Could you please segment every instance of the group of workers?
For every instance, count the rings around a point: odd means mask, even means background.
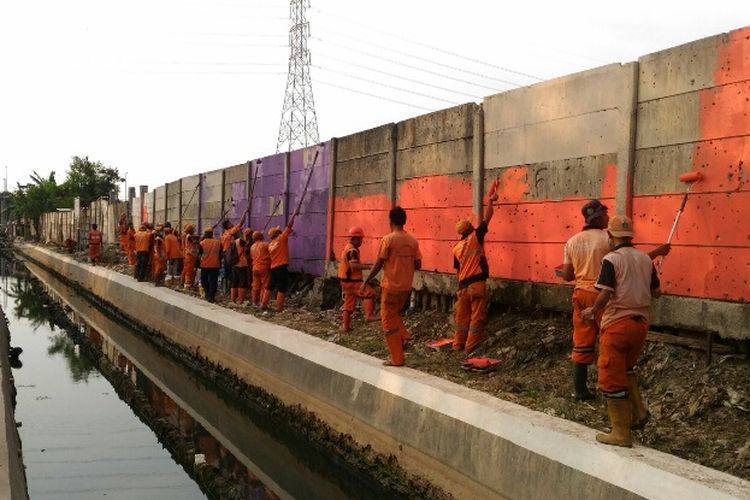
[[[644,428],[650,415],[642,400],[635,369],[636,363],[643,349],[649,325],[649,309],[652,297],[660,295],[660,280],[652,261],[669,253],[670,245],[663,245],[646,254],[633,246],[633,221],[624,216],[609,217],[607,207],[597,200],[590,200],[582,208],[585,226],[565,244],[563,264],[557,272],[566,281],[575,281],[573,296],[573,382],[576,400],[586,400],[594,397],[587,387],[587,367],[594,362],[597,336],[599,340],[598,385],[606,401],[612,429],[609,433],[597,434],[596,439],[603,444],[632,447],[631,430]],[[406,212],[400,207],[394,207],[389,214],[391,232],[381,239],[377,258],[367,277],[363,278],[364,265],[359,250],[365,233],[359,226],[349,230],[350,240],[341,254],[338,277],[341,282],[344,299],[342,327],[347,332],[351,327],[351,317],[358,298],[362,298],[365,320],[373,319],[374,280],[382,268],[380,320],[390,356],[383,364],[390,366],[404,366],[404,346],[412,338],[403,321],[402,313],[411,293],[414,274],[421,266],[421,256],[417,239],[405,232]],[[452,251],[458,284],[454,308],[455,320],[452,349],[469,355],[486,340],[488,263],[484,247],[497,196],[494,185],[487,197],[488,203],[476,226],[468,218],[455,224],[459,239]]]
[[[572,351],[574,396],[578,401],[594,398],[587,386],[588,366],[594,362],[597,338],[599,342],[598,385],[607,402],[612,432],[595,436],[602,443],[623,446],[632,446],[631,430],[644,428],[650,416],[643,403],[634,369],[643,349],[648,328],[650,299],[659,294],[660,282],[652,260],[669,253],[670,245],[661,245],[648,254],[633,247],[633,221],[624,216],[609,217],[607,207],[596,199],[583,205],[584,228],[565,243],[562,266],[555,272],[565,280],[575,282],[573,294],[573,347]],[[197,266],[201,269],[201,283],[208,301],[215,302],[221,266],[232,303],[243,304],[248,289],[252,289],[251,302],[264,310],[268,308],[272,290],[276,291],[275,310],[283,310],[289,283],[289,240],[296,213],[283,230],[278,227],[269,229],[270,242],[266,242],[262,232],[243,228],[246,212],[237,225],[224,220],[221,239],[214,238],[213,228],[205,230],[202,238],[198,239],[193,224],[188,224],[180,241],[168,223],[156,227],[144,222],[137,231],[122,218],[119,225],[120,240],[139,281],[149,278],[158,283],[165,268],[173,276],[180,275],[180,284],[193,288]],[[404,346],[412,339],[402,317],[411,294],[414,275],[421,267],[422,258],[417,240],[403,229],[407,220],[406,211],[397,205],[388,212],[391,232],[381,238],[376,259],[366,278],[363,271],[371,267],[363,262],[360,250],[365,234],[361,226],[349,229],[349,241],[341,253],[338,276],[343,293],[342,330],[350,331],[357,300],[362,299],[365,321],[375,320],[376,276],[383,271],[380,287],[380,322],[390,357],[382,364],[389,366],[404,366]],[[452,349],[469,355],[486,340],[488,263],[484,247],[497,198],[494,184],[487,196],[487,205],[475,226],[468,218],[455,224],[459,239],[452,251],[458,281]],[[93,264],[97,248],[100,253],[101,236],[93,232],[88,235]]]
[[[222,224],[223,232],[217,240],[214,235],[214,227],[206,229],[199,239],[194,224],[186,224],[182,235],[174,231],[169,222],[155,226],[148,222],[143,222],[137,231],[123,213],[118,223],[118,239],[121,250],[126,256],[137,281],[152,281],[156,286],[165,284],[165,273],[169,278],[168,283],[190,289],[195,289],[198,268],[200,270],[200,287],[208,302],[215,302],[222,272],[225,292],[229,292],[230,302],[243,306],[250,290],[250,303],[267,312],[273,291],[277,292],[274,305],[277,312],[283,311],[287,292],[290,284],[288,267],[289,261],[289,238],[297,213],[293,215],[284,229],[276,225],[267,231],[271,241],[264,241],[263,232],[248,228],[242,229],[247,215],[247,210],[236,225],[225,219]],[[93,223],[89,236],[89,255],[94,266],[101,253],[101,234]]]

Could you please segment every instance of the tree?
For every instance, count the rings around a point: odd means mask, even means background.
[[[33,183],[25,185],[18,184],[16,189],[11,196],[11,204],[16,215],[22,217],[31,221],[38,236],[40,228],[40,216],[44,213],[56,210],[58,207],[67,206],[72,203],[55,180],[55,172],[51,173],[48,178],[43,178],[34,170],[30,177]]]
[[[87,157],[82,157],[74,156],[70,164],[66,179],[63,185],[66,194],[72,198],[79,196],[81,201],[81,206],[87,206],[93,201],[103,196],[107,196],[113,191],[117,189],[119,178],[119,173],[116,168],[106,167],[99,161],[95,162],[90,161]]]

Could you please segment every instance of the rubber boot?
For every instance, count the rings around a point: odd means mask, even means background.
[[[363,305],[365,320],[366,322],[376,321],[380,318],[375,317],[375,300],[371,298],[363,299]]]
[[[284,309],[285,298],[285,294],[280,292],[277,292],[275,306],[276,304],[276,312],[282,312]]]
[[[636,373],[628,373],[627,378],[628,382],[629,400],[631,404],[632,419],[631,430],[642,430],[648,422],[650,418],[650,413],[644,404],[638,384],[638,379]]]
[[[384,365],[393,366],[403,366],[404,362],[404,355],[402,343],[402,337],[398,332],[390,335],[386,335],[385,339],[390,355],[389,360],[383,363]]]
[[[242,305],[244,304],[246,293],[246,289],[244,288],[238,288],[237,291],[237,304],[241,306]]]
[[[576,400],[581,401],[591,400],[594,399],[594,395],[589,390],[587,384],[587,379],[588,365],[580,363],[573,363],[573,377],[575,392],[574,396]]]
[[[262,298],[261,309],[265,311],[266,310],[268,309],[268,305],[270,300],[270,290],[263,290],[262,293]]]
[[[612,428],[611,432],[607,434],[601,433],[596,435],[596,440],[601,443],[618,446],[627,447],[632,447],[632,441],[631,431],[632,415],[631,404],[629,399],[607,399],[608,412]]]
[[[342,331],[346,332],[350,332],[351,330],[351,315],[352,313],[348,311],[343,311],[342,326]]]

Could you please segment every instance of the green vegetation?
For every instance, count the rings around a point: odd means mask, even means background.
[[[61,184],[56,183],[54,170],[47,178],[43,178],[35,170],[31,175],[29,184],[23,185],[19,184],[11,196],[11,202],[15,216],[29,220],[34,225],[38,235],[40,216],[44,213],[54,211],[59,208],[73,208],[74,199],[79,196],[82,207],[88,206],[91,202],[116,190],[119,174],[116,168],[106,167],[100,162],[94,162],[85,157],[74,156],[68,168],[66,180]]]

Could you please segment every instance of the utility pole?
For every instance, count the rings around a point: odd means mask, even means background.
[[[290,7],[291,27],[289,33],[290,54],[288,66],[288,76],[277,145],[277,153],[319,143],[318,128],[310,75],[310,66],[311,60],[308,48],[308,38],[310,34],[309,24],[306,18],[306,10],[310,5],[309,0],[290,0]]]

